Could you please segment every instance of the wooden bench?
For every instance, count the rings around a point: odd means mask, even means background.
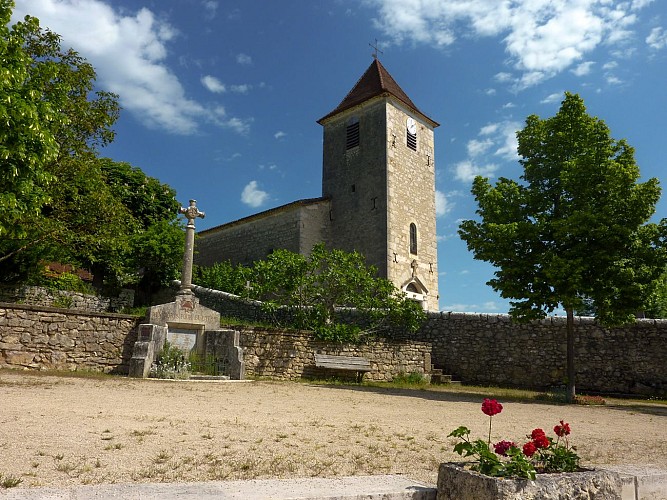
[[[364,374],[371,371],[370,363],[368,359],[360,357],[319,354],[315,354],[315,367],[335,370],[356,371],[357,375],[356,379],[359,384],[362,381]]]

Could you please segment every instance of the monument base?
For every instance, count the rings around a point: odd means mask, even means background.
[[[197,297],[191,292],[187,290],[179,292],[174,302],[153,306],[148,311],[148,324],[139,325],[138,339],[135,343],[129,371],[130,377],[146,378],[152,365],[156,360],[166,341],[182,350],[186,356],[193,352],[206,359],[210,357],[217,360],[222,365],[226,375],[235,380],[245,379],[245,374],[242,350],[239,346],[239,331],[220,330],[220,316],[218,312],[200,305]]]

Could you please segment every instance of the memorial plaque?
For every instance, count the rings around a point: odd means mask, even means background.
[[[197,330],[186,329],[182,328],[172,328],[170,327],[167,333],[167,341],[172,345],[177,347],[186,353],[188,353],[195,347],[197,338]]]

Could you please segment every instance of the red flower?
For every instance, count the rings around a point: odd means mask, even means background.
[[[570,423],[566,423],[562,420],[560,420],[560,425],[556,425],[554,428],[554,431],[557,436],[562,437],[570,434],[571,430],[569,424]]]
[[[503,408],[502,404],[498,403],[497,400],[485,398],[481,408],[484,414],[491,416],[501,413]]]
[[[523,452],[527,457],[531,457],[536,453],[537,449],[534,443],[532,441],[525,444],[524,444],[523,448]]]
[[[530,438],[533,440],[535,440],[541,437],[546,437],[545,431],[539,428],[535,428],[531,433]]]
[[[537,437],[532,440],[533,444],[538,448],[548,448],[550,444],[549,439],[544,435],[538,435]]]
[[[517,445],[513,442],[503,440],[495,444],[494,445],[494,450],[496,454],[504,456],[507,456],[507,452],[510,448],[515,447]]]

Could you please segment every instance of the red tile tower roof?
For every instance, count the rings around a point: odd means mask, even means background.
[[[421,115],[437,127],[439,124],[420,111],[412,101],[396,82],[376,57],[371,64],[352,89],[334,110],[316,122],[322,124],[326,119],[339,113],[362,103],[374,97],[385,94],[389,94],[396,98],[408,107],[408,108]]]

